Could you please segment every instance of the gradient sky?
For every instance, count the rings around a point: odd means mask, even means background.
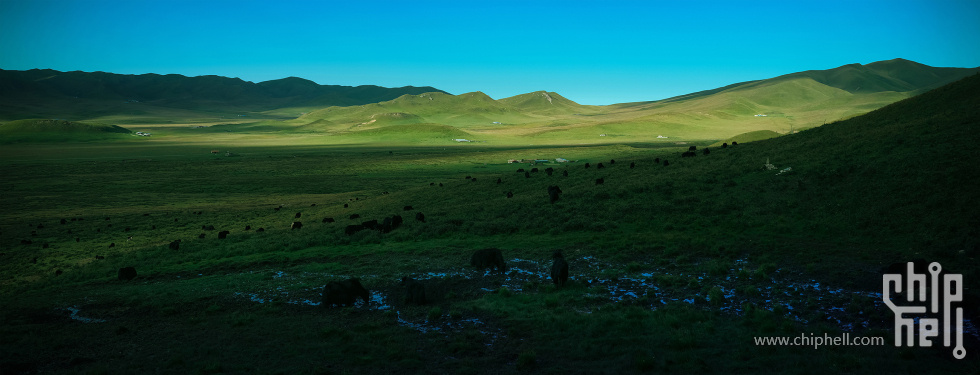
[[[553,91],[582,104],[603,104],[655,100],[749,80],[762,79],[804,70],[828,69],[847,64],[904,58],[936,67],[980,67],[980,0],[868,1],[478,1],[290,1],[0,0],[0,69],[19,70],[42,68],[136,74],[222,75],[257,82],[293,76],[306,78],[321,84],[400,86],[431,86],[456,94],[481,90],[496,99],[539,90]]]

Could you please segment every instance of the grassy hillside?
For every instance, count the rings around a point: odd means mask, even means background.
[[[133,132],[125,128],[114,125],[75,122],[62,120],[52,120],[33,119],[29,120],[18,120],[0,124],[0,143],[10,143],[29,142],[34,143],[49,142],[92,141],[125,139]]]
[[[49,159],[24,157],[51,145],[0,148],[0,206],[0,258],[0,369],[24,372],[186,372],[517,373],[722,373],[780,371],[791,373],[934,372],[968,374],[980,370],[980,337],[974,328],[965,333],[968,359],[952,360],[949,348],[894,348],[894,316],[880,300],[882,267],[919,258],[940,262],[946,271],[964,274],[965,311],[978,311],[980,215],[974,202],[980,200],[975,127],[980,117],[980,75],[972,77],[854,118],[788,135],[681,157],[687,146],[667,148],[660,144],[493,147],[488,144],[417,147],[388,146],[257,145],[239,148],[233,156],[211,155],[209,145],[190,143],[132,149],[114,144],[89,149],[81,161],[67,148]],[[753,345],[753,337],[846,334],[887,339],[882,346],[773,347]],[[345,308],[316,306],[325,283],[354,276],[372,291],[372,303]],[[474,249],[500,247],[510,269],[501,275],[468,266]],[[368,230],[346,235],[345,226],[399,214],[406,222],[389,233]],[[561,250],[571,267],[568,287],[554,288],[548,275],[553,250]],[[422,281],[431,300],[422,306],[409,303],[399,281],[405,275]],[[429,124],[402,124],[366,130],[384,138],[399,128],[448,136],[456,130]],[[573,162],[530,165],[506,164],[507,159],[552,159],[559,157]],[[118,268],[134,265],[140,274],[132,281],[117,280]],[[560,199],[550,203],[548,186],[561,188]],[[777,169],[764,169],[767,158]]]
[[[233,117],[238,115],[263,116],[258,112],[335,105],[358,105],[393,99],[402,95],[443,91],[430,87],[415,87],[387,88],[376,86],[357,86],[320,85],[311,81],[295,77],[257,83],[213,75],[192,77],[173,74],[165,75],[154,74],[126,75],[101,72],[63,72],[46,69],[15,71],[0,69],[0,120],[13,120],[36,117],[53,117],[77,120],[96,120],[121,114],[143,121],[174,116],[174,110],[183,111],[181,118]]]

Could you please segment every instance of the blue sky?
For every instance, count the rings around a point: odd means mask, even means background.
[[[762,79],[804,70],[833,68],[841,65],[903,58],[934,66],[980,67],[980,0],[872,1],[478,1],[204,1],[0,0],[0,69],[21,70],[40,68],[138,74],[224,75],[255,82],[294,76],[310,79],[321,84],[401,86],[431,86],[456,94],[481,90],[496,99],[539,90],[554,91],[582,104],[607,104],[661,99],[749,80]]]

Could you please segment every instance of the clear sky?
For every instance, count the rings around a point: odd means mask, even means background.
[[[136,74],[146,73],[227,76],[255,82],[297,76],[322,84],[400,86],[431,86],[456,94],[481,90],[496,99],[539,90],[553,91],[582,104],[606,104],[652,100],[805,70],[834,68],[841,65],[904,58],[936,67],[980,67],[980,0],[790,1],[468,1],[462,0],[340,1],[0,0],[0,69],[19,70],[42,68]]]

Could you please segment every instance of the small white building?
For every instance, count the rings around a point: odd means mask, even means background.
[[[472,142],[472,141],[465,139],[453,139],[454,141],[459,142]]]

